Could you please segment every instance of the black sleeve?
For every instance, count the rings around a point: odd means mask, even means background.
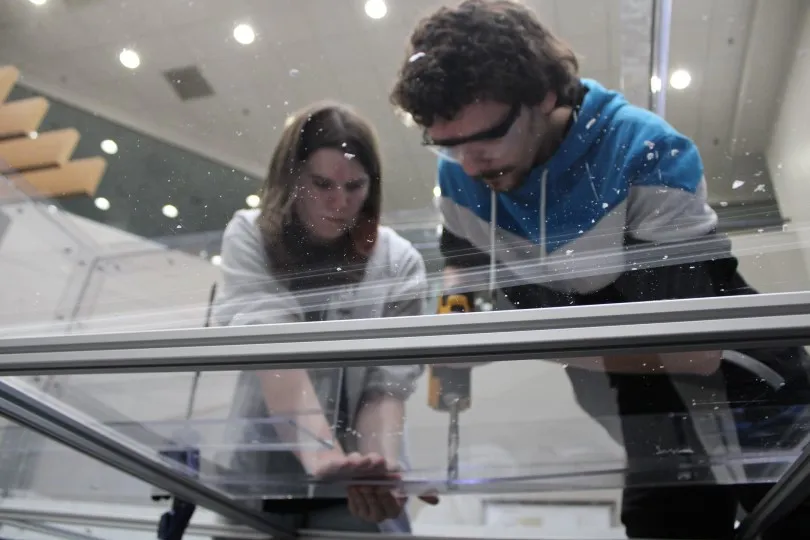
[[[675,264],[661,264],[628,270],[615,281],[613,286],[624,302],[633,302],[710,297],[745,294],[752,294],[756,293],[737,272],[738,260],[731,254],[729,241],[728,250],[711,257],[701,257],[696,260],[689,260],[688,256]],[[642,242],[635,240],[627,240],[632,252],[633,248],[655,247],[655,244]],[[673,251],[682,250],[684,245],[672,246]],[[696,251],[696,258],[700,255]]]
[[[440,240],[440,250],[445,260],[445,265],[462,268],[469,268],[484,267],[489,264],[489,254],[483,252],[474,247],[469,241],[453,234],[444,226]]]
[[[628,302],[744,295],[759,293],[738,273],[738,260],[729,252],[722,256],[705,261],[685,262],[673,265],[627,271],[618,278],[613,286],[622,300]],[[730,399],[736,402],[751,402],[759,400],[764,404],[775,401],[806,403],[810,395],[810,357],[803,347],[784,346],[748,349],[738,349],[737,352],[755,359],[773,369],[785,379],[785,391],[763,394],[763,386],[751,378],[751,373],[730,363],[724,363],[723,371],[727,384]]]

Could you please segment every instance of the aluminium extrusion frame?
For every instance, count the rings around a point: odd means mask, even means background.
[[[42,534],[51,537],[61,538],[65,540],[103,540],[98,537],[80,533],[41,523],[32,521],[17,521],[1,520],[2,525],[6,525],[20,529]]]
[[[647,352],[661,352],[778,345],[807,345],[810,341],[810,292],[804,292],[527,310],[361,320],[316,322],[49,337],[0,339],[0,375],[83,373],[201,371],[396,365],[501,361],[523,359],[563,359],[568,357]]]
[[[779,480],[766,494],[753,510],[743,519],[737,532],[736,540],[756,540],[765,529],[794,510],[810,496],[810,445],[808,445]]]
[[[18,527],[18,523],[38,524],[45,523],[55,523],[63,525],[94,527],[134,531],[155,532],[157,518],[147,517],[123,517],[98,513],[64,512],[57,512],[45,510],[11,509],[0,507],[0,523],[6,523]],[[234,525],[219,525],[197,524],[191,523],[184,534],[189,537],[214,537],[227,538],[231,540],[267,540],[267,534],[254,531],[242,526]]]
[[[58,401],[35,395],[18,380],[0,380],[0,414],[18,424],[35,431],[83,454],[131,475],[186,500],[191,501],[220,515],[279,539],[294,538],[294,532],[286,530],[276,525],[260,512],[245,507],[218,490],[205,485],[162,460],[152,453],[143,450],[121,436],[75,411],[59,406]]]
[[[29,508],[9,507],[4,504],[0,504],[0,523],[7,523],[15,526],[19,523],[42,524],[42,523],[135,531],[143,531],[153,533],[156,528],[157,516],[129,516],[123,517],[116,514],[111,510],[109,514],[101,512],[87,512],[47,509],[41,508],[42,504],[38,501],[37,508]],[[267,540],[267,534],[255,531],[240,525],[201,524],[192,522],[186,530],[185,537],[210,537],[227,538],[231,540]]]

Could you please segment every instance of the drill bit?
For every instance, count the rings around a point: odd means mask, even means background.
[[[458,453],[460,441],[459,428],[459,411],[460,399],[456,396],[448,396],[453,400],[449,403],[450,423],[448,433],[448,451],[447,474],[447,486],[449,490],[457,489],[458,471]]]

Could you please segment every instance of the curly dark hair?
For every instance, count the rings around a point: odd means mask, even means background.
[[[579,85],[578,62],[572,50],[540,23],[533,11],[515,0],[465,0],[456,7],[443,7],[420,21],[410,37],[407,53],[390,98],[393,105],[412,115],[417,124],[428,128],[437,119],[451,120],[464,107],[478,100],[492,100],[504,103],[532,105],[539,103],[550,90],[556,92],[559,105],[570,105],[575,101]]]

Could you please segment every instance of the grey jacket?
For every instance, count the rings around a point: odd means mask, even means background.
[[[388,227],[380,227],[377,241],[368,260],[364,281],[358,285],[337,288],[326,292],[314,291],[291,292],[276,280],[269,270],[267,257],[256,221],[259,210],[239,210],[226,227],[222,244],[221,279],[212,312],[213,323],[217,325],[247,325],[304,321],[304,312],[316,308],[324,311],[324,320],[375,318],[424,314],[427,297],[427,284],[425,267],[421,254],[408,242]],[[343,370],[348,413],[348,425],[353,427],[361,398],[368,392],[380,392],[404,399],[410,396],[423,369],[421,365],[412,366],[350,367]],[[257,377],[251,371],[240,375],[231,412],[231,418],[260,418],[268,415]],[[229,468],[240,476],[273,472],[286,460],[270,452],[235,453],[227,460]],[[229,443],[254,440],[267,440],[268,433],[257,433],[263,426],[247,426],[239,422],[229,422],[238,431],[225,434]],[[223,455],[216,460],[223,465]]]

